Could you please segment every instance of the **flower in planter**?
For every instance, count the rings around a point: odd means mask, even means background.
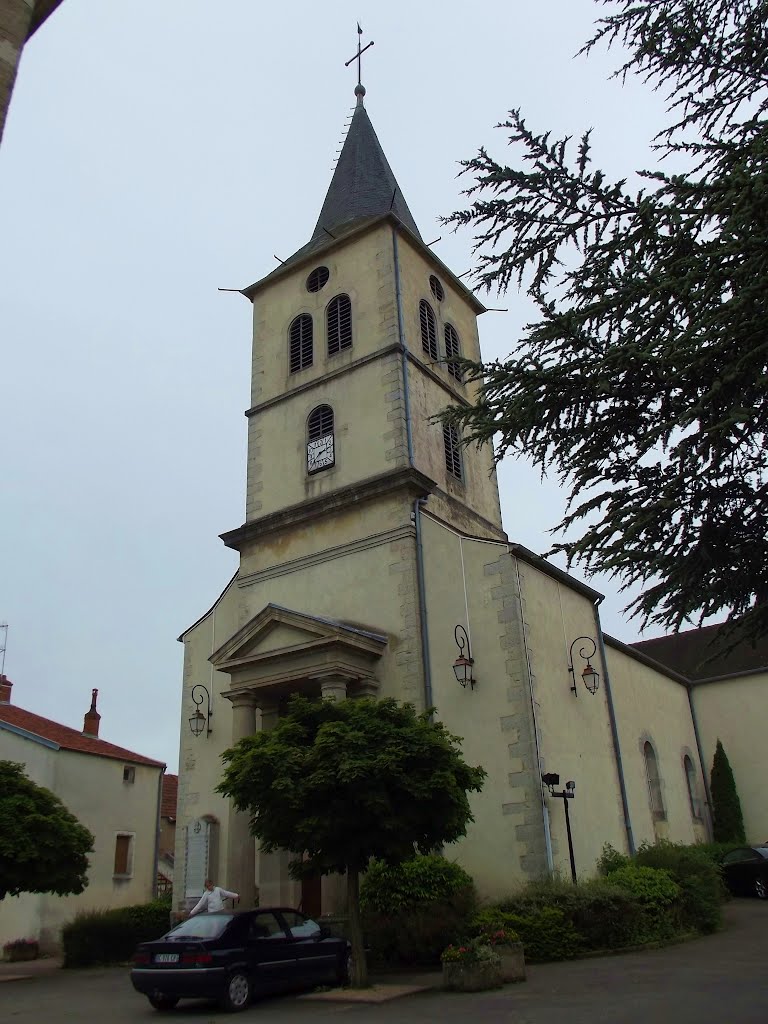
[[[449,945],[440,956],[443,963],[480,964],[487,963],[496,965],[500,964],[500,957],[484,936],[462,945]]]
[[[4,959],[11,962],[15,961],[36,959],[39,955],[39,945],[37,941],[32,939],[18,939],[7,942],[3,945],[3,949]]]
[[[511,929],[498,929],[490,933],[486,933],[484,937],[491,946],[507,946],[519,943],[520,939],[519,935]]]

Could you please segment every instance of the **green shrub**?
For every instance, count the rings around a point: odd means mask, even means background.
[[[140,942],[155,939],[169,930],[170,901],[164,897],[146,904],[108,910],[92,911],[79,914],[62,928],[62,939],[65,967],[78,967],[125,962],[131,958],[136,947]]]
[[[393,866],[377,861],[371,863],[361,883],[360,900],[362,908],[383,913],[392,913],[428,903],[450,901],[453,896],[473,886],[472,877],[457,864],[436,854],[415,857],[409,861]]]
[[[398,965],[439,964],[441,952],[449,945],[468,933],[469,922],[477,904],[474,887],[470,885],[452,896],[449,900],[419,903],[391,913],[365,908],[362,912],[363,926],[366,942],[375,960]]]
[[[523,944],[526,959],[540,961],[550,961],[568,959],[575,956],[582,950],[583,941],[563,912],[559,908],[543,906],[539,908],[532,908],[525,914],[508,913],[505,917],[503,928],[513,930],[518,933]]]
[[[742,811],[732,770],[726,753],[718,737],[711,771],[710,786],[712,801],[714,839],[718,842],[733,842],[738,845],[746,842]]]
[[[600,875],[607,876],[612,872],[626,866],[631,863],[631,859],[626,855],[621,853],[611,846],[611,844],[606,842],[603,846],[601,855],[597,862],[597,868]]]
[[[670,872],[666,870],[632,864],[613,871],[606,877],[608,881],[630,892],[638,902],[646,906],[663,908],[673,905],[680,896],[680,888],[674,880]]]
[[[717,930],[722,922],[722,885],[720,871],[710,856],[698,846],[688,846],[662,841],[653,845],[643,844],[637,851],[635,862],[638,866],[666,869],[680,888],[680,923],[685,928],[707,933]]]

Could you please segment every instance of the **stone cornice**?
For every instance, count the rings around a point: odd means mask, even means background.
[[[344,376],[365,365],[393,354],[402,354],[404,347],[400,342],[396,342],[376,351],[330,371],[274,396],[247,409],[244,414],[247,418],[251,418],[276,405],[319,387],[323,386],[329,382]],[[469,400],[457,390],[455,386],[442,379],[439,374],[410,351],[406,349],[407,360],[424,373],[452,398],[458,403],[466,406],[470,404]]]
[[[407,467],[393,470],[288,507],[247,522],[235,529],[219,535],[225,545],[239,551],[247,544],[260,539],[267,535],[305,523],[346,509],[353,505],[405,489],[415,498],[428,496],[435,489],[435,482],[414,468]]]

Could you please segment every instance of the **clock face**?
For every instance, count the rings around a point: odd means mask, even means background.
[[[331,466],[334,464],[334,436],[331,434],[308,442],[307,447],[307,464],[308,472],[312,473]]]

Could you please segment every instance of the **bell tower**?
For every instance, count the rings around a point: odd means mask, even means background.
[[[253,303],[253,349],[251,406],[246,412],[249,433],[246,520],[240,527],[223,535],[224,543],[241,551],[245,575],[263,563],[262,540],[279,526],[285,550],[321,549],[333,539],[333,521],[345,520],[352,505],[358,509],[356,533],[366,533],[362,506],[380,495],[402,493],[407,522],[414,496],[429,497],[430,510],[457,528],[493,539],[503,539],[497,487],[491,451],[462,448],[456,428],[442,426],[434,417],[448,405],[472,402],[472,386],[465,384],[455,357],[480,358],[476,317],[485,310],[480,302],[426,246],[377,137],[364,104],[365,88],[357,83],[355,111],[328,191],[310,240],[269,275],[241,291]]]

